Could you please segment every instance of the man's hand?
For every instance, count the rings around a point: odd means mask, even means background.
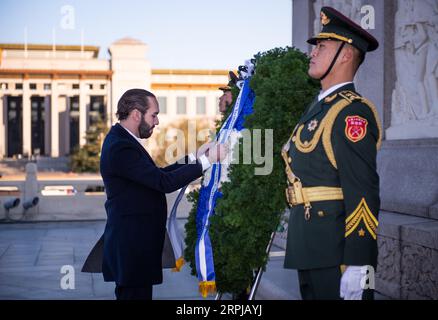
[[[228,153],[228,147],[222,144],[218,144],[215,142],[209,142],[211,143],[206,143],[199,148],[196,153],[196,157],[200,163],[201,163],[203,172],[204,172],[214,163],[218,162],[222,162],[226,157]],[[192,153],[188,155],[190,161],[194,161],[195,157]]]
[[[362,269],[365,267],[359,266],[348,266],[343,274],[341,279],[340,290],[340,297],[346,300],[362,300],[363,289],[361,285],[361,281],[363,276]]]
[[[200,156],[206,154],[204,155],[208,156],[208,153],[209,149],[216,145],[216,142],[208,142],[204,144],[197,150],[196,154],[196,158],[199,158]]]
[[[225,159],[228,154],[228,149],[227,145],[223,144],[215,144],[215,145],[208,149],[208,159],[210,162],[211,163],[221,162]]]

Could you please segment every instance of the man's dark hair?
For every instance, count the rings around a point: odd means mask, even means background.
[[[143,89],[131,89],[126,91],[118,101],[117,110],[116,114],[119,120],[123,120],[127,118],[130,112],[135,109],[139,110],[144,115],[149,107],[149,101],[148,96],[156,99],[155,95],[148,91]]]

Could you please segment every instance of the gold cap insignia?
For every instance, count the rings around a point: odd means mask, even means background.
[[[321,12],[320,14],[322,26],[323,24],[324,26],[328,24],[329,22],[330,24],[330,19],[328,18],[324,12]]]

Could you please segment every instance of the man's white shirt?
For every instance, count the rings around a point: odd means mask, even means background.
[[[143,140],[139,138],[135,135],[128,129],[122,125],[121,125],[130,135],[134,137],[137,142],[143,147]]]
[[[207,157],[206,158],[205,154],[204,154],[200,156],[198,160],[201,162],[203,172],[204,172],[211,167],[211,164]],[[192,153],[191,153],[188,155],[190,162],[194,162],[196,159],[195,155]]]

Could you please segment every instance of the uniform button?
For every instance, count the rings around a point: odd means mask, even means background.
[[[293,136],[292,138],[292,142],[295,142],[296,140],[296,136]]]
[[[326,214],[322,211],[318,211],[318,216],[320,217],[324,217],[325,215]]]
[[[309,141],[305,141],[304,144],[304,146],[308,146],[309,145]]]
[[[293,162],[292,161],[291,157],[289,157],[288,160],[289,163]]]

